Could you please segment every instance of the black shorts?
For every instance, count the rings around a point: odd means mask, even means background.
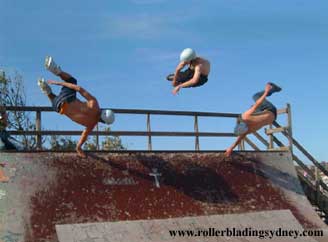
[[[65,102],[69,103],[75,100],[76,100],[76,91],[70,88],[62,86],[60,93],[52,100],[52,104],[53,108],[56,112],[59,112],[60,110],[61,105]],[[71,77],[71,78],[65,81],[66,82],[74,84],[77,84],[77,80],[75,78]]]
[[[186,70],[178,73],[177,80],[178,83],[181,84],[186,82],[193,78],[194,74],[194,70],[193,70],[189,68]],[[201,74],[200,79],[197,83],[189,87],[198,87],[204,85],[208,80],[208,76]]]

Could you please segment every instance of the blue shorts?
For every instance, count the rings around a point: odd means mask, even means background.
[[[59,112],[61,107],[61,106],[64,102],[69,103],[75,100],[76,100],[76,91],[70,88],[62,86],[60,93],[52,100],[52,104],[53,108],[56,112]],[[71,78],[65,81],[66,82],[74,84],[77,84],[77,80],[75,78],[71,77]]]

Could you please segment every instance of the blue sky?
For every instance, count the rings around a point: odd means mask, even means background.
[[[292,104],[294,136],[319,160],[327,160],[328,155],[326,139],[328,132],[327,122],[328,114],[326,104],[328,86],[327,49],[328,34],[327,1],[321,0],[308,1],[298,0],[283,1],[227,0],[190,0],[186,1],[160,0],[84,1],[35,1],[0,0],[1,15],[0,20],[0,66],[8,72],[16,70],[24,77],[28,105],[48,105],[48,100],[41,93],[36,85],[36,79],[40,76],[50,79],[57,78],[43,69],[43,62],[45,55],[52,55],[62,68],[75,76],[80,84],[96,96],[103,107],[124,108],[204,111],[241,113],[252,104],[251,95],[258,90],[263,88],[266,81],[273,81],[284,87],[282,92],[269,99],[279,107],[283,107],[287,102]],[[182,90],[178,96],[172,96],[170,84],[164,79],[168,73],[172,72],[178,62],[180,51],[187,47],[194,48],[199,55],[208,58],[213,66],[208,82],[204,87]],[[193,130],[193,123],[189,118],[154,118],[153,130]],[[50,129],[81,129],[66,118],[54,114],[44,115],[44,127]],[[129,130],[145,129],[144,117],[119,117],[112,130]],[[193,149],[192,140],[166,138],[155,140],[155,148],[172,148]],[[201,130],[231,132],[234,121],[200,120]],[[212,139],[202,140],[201,148],[216,149],[224,149],[232,140]],[[145,138],[124,138],[124,142],[131,148],[146,148]]]

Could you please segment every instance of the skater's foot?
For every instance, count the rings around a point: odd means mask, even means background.
[[[49,83],[45,82],[44,78],[39,78],[38,80],[38,84],[42,92],[46,95],[50,95],[52,92],[51,87],[47,84]]]
[[[174,74],[170,74],[165,78],[169,81],[173,81],[174,77]]]
[[[54,74],[58,76],[62,71],[59,65],[56,64],[54,60],[51,56],[46,56],[45,62],[45,66],[47,70],[48,70]]]
[[[280,92],[282,89],[282,88],[275,84],[271,82],[267,83],[271,86],[271,90],[269,91],[269,95],[267,96],[269,96],[274,93],[276,92]]]

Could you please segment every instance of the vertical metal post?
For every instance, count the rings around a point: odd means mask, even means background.
[[[245,141],[246,140],[242,139],[240,144],[240,148],[243,152],[245,149]]]
[[[292,121],[291,106],[288,102],[287,104],[287,110],[288,126],[288,132],[289,148],[291,153],[293,153],[293,143],[292,126]]]
[[[36,131],[39,132],[41,132],[41,112],[42,111],[38,110],[36,112]],[[36,136],[37,149],[40,150],[42,149],[42,137],[40,133],[38,133]]]
[[[268,137],[269,135],[269,147],[267,148],[272,149],[274,148],[273,134],[269,134]],[[270,131],[272,129],[273,127],[273,126],[271,123],[269,126]]]
[[[97,124],[96,127],[97,134],[96,135],[96,149],[98,152],[99,148],[99,133],[98,135],[99,129],[99,124]]]
[[[147,113],[147,124],[148,140],[148,150],[151,151],[152,149],[152,139],[151,135],[150,131],[151,132],[150,117],[150,113]]]
[[[199,140],[198,131],[199,133],[198,121],[198,117],[196,114],[194,117],[194,124],[195,140],[195,150],[198,151],[200,150]]]

